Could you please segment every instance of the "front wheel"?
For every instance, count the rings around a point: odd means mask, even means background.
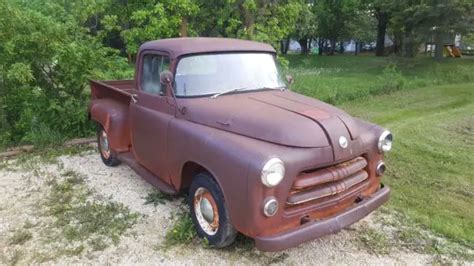
[[[120,161],[110,148],[108,136],[106,131],[101,125],[97,125],[97,139],[99,152],[101,156],[101,158],[104,164],[108,166],[115,166],[120,164]]]
[[[210,246],[221,248],[228,246],[235,240],[237,233],[230,221],[227,209],[225,208],[224,199],[222,192],[215,180],[209,175],[205,173],[201,173],[194,177],[189,192],[188,199],[188,203],[190,207],[191,215],[192,219],[198,235],[202,238],[206,238]]]

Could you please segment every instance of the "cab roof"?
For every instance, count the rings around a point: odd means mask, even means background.
[[[160,51],[168,53],[172,59],[183,55],[204,53],[223,52],[263,52],[276,53],[272,46],[264,43],[244,40],[225,38],[193,37],[195,38],[175,38],[150,41],[145,43],[140,46],[140,52],[147,50]]]

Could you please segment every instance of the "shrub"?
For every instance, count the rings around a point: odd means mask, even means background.
[[[0,29],[2,27],[0,55],[1,60],[0,65],[0,146],[22,143],[33,143],[41,146],[58,143],[67,138],[90,136],[93,131],[93,125],[87,120],[88,78],[104,78],[108,76],[124,76],[128,70],[125,61],[120,59],[115,50],[102,46],[100,39],[90,34],[88,29],[83,27],[85,20],[97,11],[95,6],[82,9],[80,7],[65,11],[65,5],[59,1],[50,1],[46,2],[35,0],[31,1],[0,1]],[[103,72],[120,62],[119,73]],[[84,1],[83,5],[95,5]]]

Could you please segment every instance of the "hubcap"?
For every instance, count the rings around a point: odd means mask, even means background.
[[[211,193],[206,189],[201,187],[196,190],[194,197],[194,209],[197,220],[200,226],[206,234],[210,235],[214,235],[217,231],[219,226],[219,217],[217,205]]]
[[[104,158],[107,159],[110,157],[110,152],[108,138],[107,133],[103,130],[102,130],[99,137],[100,151]]]
[[[200,207],[201,211],[203,216],[208,223],[212,223],[214,218],[213,210],[211,204],[208,199],[204,198],[201,200]]]

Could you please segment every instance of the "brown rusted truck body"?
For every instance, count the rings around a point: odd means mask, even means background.
[[[135,79],[119,81],[91,81],[92,98],[89,109],[91,119],[97,122],[106,132],[108,152],[121,161],[126,163],[144,178],[165,193],[176,194],[189,188],[195,176],[204,172],[214,179],[221,191],[231,224],[236,231],[255,239],[256,247],[265,251],[281,250],[327,234],[334,233],[364,217],[389,199],[389,188],[381,184],[384,167],[381,138],[387,136],[387,131],[378,126],[352,117],[343,111],[321,101],[298,94],[287,89],[264,89],[235,92],[216,97],[203,96],[179,97],[173,89],[173,85],[159,93],[143,92],[142,72],[146,55],[160,55],[169,60],[169,71],[174,75],[181,59],[195,55],[252,53],[276,55],[274,49],[269,45],[248,41],[214,38],[183,38],[147,42],[141,46],[137,58]],[[284,177],[276,186],[262,185],[262,169],[271,158],[278,158],[284,165]],[[277,201],[276,210],[268,216],[264,209],[268,198]],[[215,210],[215,215],[223,214]]]

